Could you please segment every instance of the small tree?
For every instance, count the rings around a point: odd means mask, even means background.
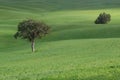
[[[95,24],[106,24],[111,21],[111,15],[110,14],[106,14],[105,12],[100,14],[99,14],[98,18],[95,20]]]
[[[18,29],[15,35],[13,36],[17,39],[19,37],[23,39],[26,39],[31,42],[32,53],[33,52],[35,51],[35,46],[34,48],[35,44],[35,39],[37,38],[41,38],[47,34],[48,34],[50,28],[44,23],[42,22],[36,21],[31,19],[29,20],[25,20],[19,23],[18,25]]]

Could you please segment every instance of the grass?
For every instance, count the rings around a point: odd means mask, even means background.
[[[1,79],[3,76],[3,80],[8,79],[18,79],[22,80],[22,78],[29,78],[29,80],[38,80],[42,78],[46,80],[59,80],[59,79],[63,80],[67,80],[71,79],[72,80],[78,78],[78,80],[82,80],[82,78],[88,78],[88,79],[85,80],[89,80],[90,76],[92,80],[94,77],[100,76],[103,78],[103,80],[108,80],[115,78],[115,80],[118,78],[119,78],[119,56],[120,58],[119,51],[119,43],[120,45],[119,39],[87,39],[89,40],[83,39],[85,40],[68,40],[52,42],[48,42],[43,44],[40,45],[42,46],[37,45],[37,48],[41,48],[34,54],[30,53],[30,51],[28,50],[22,50],[13,51],[12,53],[8,53],[4,55],[1,56],[2,61],[0,61],[1,65],[2,65],[0,75],[1,73]],[[53,47],[54,48],[54,52],[51,48],[49,47]],[[107,77],[104,79],[104,76]],[[6,62],[6,64],[3,63]],[[112,54],[115,53],[114,55]],[[99,80],[99,77],[98,78],[98,80]],[[22,52],[22,56],[21,54]],[[5,58],[6,56],[6,60]]]
[[[120,25],[119,21],[120,21],[119,15],[120,10],[119,6],[120,0],[100,0],[102,1],[94,0],[89,1],[87,0],[75,0],[73,3],[73,0],[64,0],[58,1],[54,0],[48,1],[50,0],[33,0],[21,1],[11,0],[11,3],[7,0],[0,0],[0,57],[0,80],[119,80],[120,76],[120,49],[119,51],[120,45],[120,34],[119,29],[120,31]],[[24,19],[28,19],[31,18],[44,21],[51,27],[51,33],[47,36],[40,40],[36,40],[36,52],[32,54],[30,47],[30,43],[24,40],[17,40],[12,37],[16,31],[18,22],[22,21]],[[94,21],[101,12],[111,13],[112,17],[112,21],[108,24],[104,25],[94,25]],[[31,2],[33,4],[27,4]]]

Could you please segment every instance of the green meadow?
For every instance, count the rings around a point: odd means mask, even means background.
[[[120,0],[0,0],[0,80],[119,80],[120,78]],[[50,33],[45,37],[41,39],[36,39],[36,44],[35,46],[36,50],[35,54],[31,52],[30,42],[20,39],[16,40],[13,36],[16,32],[18,23],[27,19],[32,19],[39,20],[43,21],[51,27]],[[111,14],[111,22],[107,24],[94,24],[95,20],[101,12],[105,12]]]

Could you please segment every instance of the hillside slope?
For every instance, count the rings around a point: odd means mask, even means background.
[[[29,10],[40,11],[47,11],[62,10],[78,10],[93,9],[98,9],[113,8],[119,8],[120,6],[120,1],[118,0],[89,0],[91,1],[85,0],[0,0],[0,8],[3,9],[1,8],[6,9],[8,9],[19,10],[17,9],[22,10],[26,10],[31,11]]]
[[[119,80],[120,78],[120,40],[120,12],[120,0],[0,0],[0,80]],[[17,30],[17,26],[19,22],[25,19],[31,18],[44,21],[52,28],[50,34],[40,40],[36,39],[36,51],[34,54],[31,52],[30,43],[25,40],[18,39],[16,40],[13,36]],[[112,21],[108,24],[102,25],[98,25],[94,24],[94,21],[100,12],[110,13],[112,17]]]

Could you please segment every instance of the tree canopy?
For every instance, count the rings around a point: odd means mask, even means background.
[[[34,53],[34,42],[36,38],[41,38],[47,34],[48,34],[50,27],[43,22],[38,21],[30,19],[29,20],[25,20],[19,23],[18,25],[18,29],[14,36],[17,40],[18,37],[22,39],[25,39],[29,40],[32,44],[32,50]]]
[[[104,11],[104,13],[100,13],[98,17],[95,21],[95,24],[106,24],[111,21],[111,15],[110,14],[106,14]]]

